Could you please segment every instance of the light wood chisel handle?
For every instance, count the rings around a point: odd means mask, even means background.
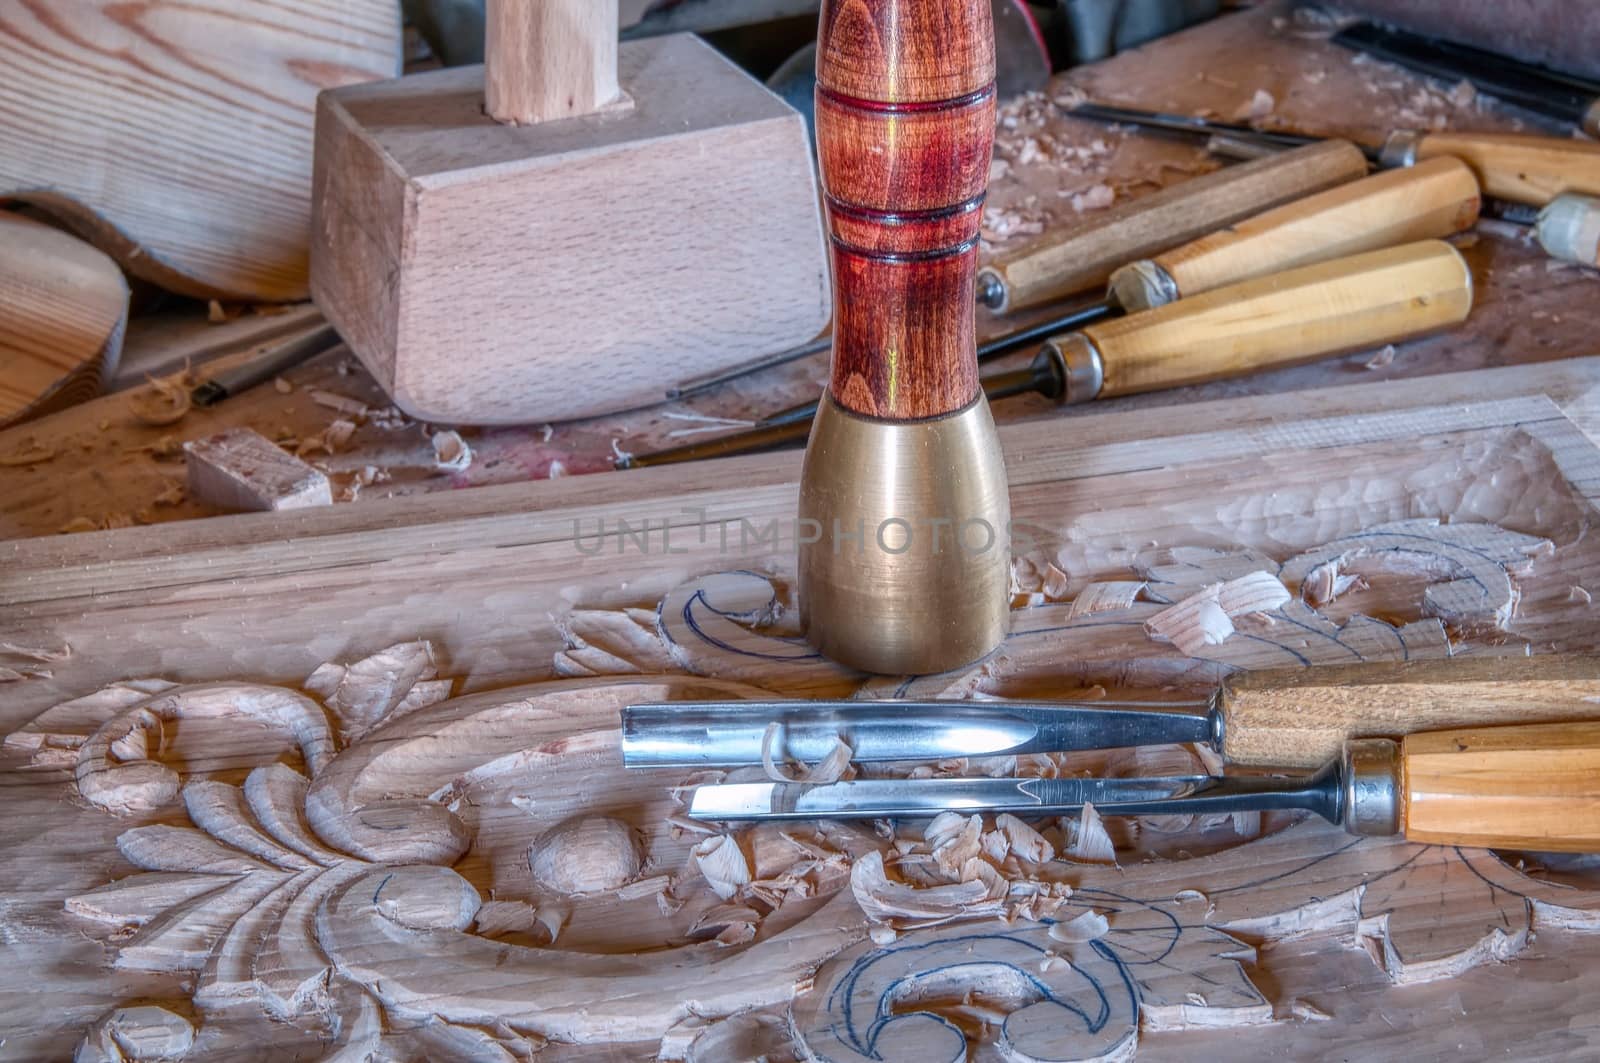
[[[1072,294],[1104,287],[1113,271],[1128,262],[1159,253],[1276,206],[1367,175],[1366,156],[1350,142],[1334,140],[1311,145],[1219,170],[1113,208],[1085,226],[1048,236],[992,261],[978,276],[978,290],[983,303],[998,313],[1034,307]]]
[[[1156,309],[1099,324],[1050,340],[1048,345],[1066,368],[1070,401],[1112,397],[1214,380],[1297,364],[1329,355],[1402,341],[1464,321],[1472,305],[1472,275],[1458,252],[1443,241],[1425,241],[1318,264],[1229,286]]]
[[[1313,769],[1337,757],[1348,739],[1375,737],[1395,738],[1424,731],[1512,724],[1538,724],[1600,719],[1600,656],[1521,656],[1338,666],[1244,673],[1228,678],[1217,696],[1224,718],[1223,754],[1230,763],[1245,766]]]
[[[1306,265],[1421,240],[1447,237],[1475,225],[1481,202],[1477,180],[1466,163],[1452,157],[1441,157],[1344,184],[1265,212],[1176,249],[1119,269],[1110,280],[1112,298],[1127,312],[1145,310],[1231,284]]]
[[[1401,830],[1409,842],[1463,846],[1600,853],[1600,721],[1446,731],[1412,735],[1402,740],[1399,788]]]
[[[1392,134],[1382,151],[1385,165],[1404,165],[1441,156],[1453,156],[1467,163],[1476,173],[1485,196],[1542,207],[1559,195],[1568,192],[1600,196],[1600,144],[1553,137],[1510,134],[1450,133],[1403,133]]]

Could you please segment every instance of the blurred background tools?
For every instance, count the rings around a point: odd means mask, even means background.
[[[1390,133],[1381,146],[1364,147],[1370,159],[1381,167],[1406,167],[1423,160],[1445,155],[1458,157],[1474,169],[1485,195],[1515,203],[1543,206],[1562,193],[1600,194],[1600,145],[1568,138],[1514,134],[1477,134],[1399,130]],[[1236,124],[1216,122],[1201,118],[1092,103],[1075,106],[1073,115],[1116,124],[1130,124],[1213,143],[1215,139],[1254,142],[1272,151],[1321,139],[1279,130],[1261,132]]]
[[[1126,264],[1114,274],[1109,297],[1046,323],[1082,327],[1130,308],[1148,308],[1220,288],[1219,301],[1231,302],[1228,285],[1306,264],[1428,237],[1445,237],[1469,228],[1477,219],[1479,200],[1476,182],[1467,167],[1456,159],[1440,158],[1407,170],[1382,173],[1287,204],[1149,260]],[[769,448],[803,438],[817,404],[806,403],[772,415],[750,431],[656,453],[629,456],[628,466],[666,464]],[[1032,367],[983,381],[991,401],[1031,389],[1060,401],[1085,401],[1099,396],[1080,381],[1070,398],[1065,383],[1068,378],[1058,347],[1047,349]],[[1348,336],[1328,332],[1332,347],[1307,338],[1314,329],[1280,352],[1258,351],[1236,363],[1237,372],[1248,372],[1360,346]],[[1164,385],[1162,374],[1154,374],[1142,390]],[[1296,314],[1305,308],[1291,301],[1285,311]],[[1215,378],[1216,364],[1207,362],[1206,378]],[[1244,343],[1242,329],[1228,341]],[[1394,335],[1376,342],[1395,342]]]
[[[1590,135],[1600,136],[1600,82],[1512,60],[1503,55],[1372,24],[1359,24],[1345,28],[1332,38],[1334,42],[1452,83],[1467,82],[1478,91],[1531,112],[1578,127]]]
[[[487,8],[487,63],[327,93],[321,104],[312,275],[317,304],[402,409],[415,417],[481,425],[579,418],[659,401],[665,358],[682,374],[735,365],[814,335],[828,319],[828,282],[811,156],[803,122],[791,109],[699,40],[684,34],[617,44],[617,0],[491,0]]]

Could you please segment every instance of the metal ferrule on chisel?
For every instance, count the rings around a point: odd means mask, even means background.
[[[1210,702],[1120,703],[1116,706],[1060,702],[885,701],[836,701],[639,704],[622,711],[623,759],[627,767],[721,767],[761,763],[764,752],[775,759],[821,760],[842,740],[850,746],[854,761],[934,760],[955,757],[1009,755],[1175,743],[1204,743],[1221,750],[1224,734],[1223,712]]]

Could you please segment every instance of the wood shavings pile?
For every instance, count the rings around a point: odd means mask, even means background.
[[[849,854],[833,847],[819,828],[796,824],[760,824],[737,834],[712,834],[692,849],[692,860],[711,890],[724,903],[702,914],[691,928],[691,936],[727,945],[742,944],[754,938],[764,917],[791,901],[814,897],[840,886],[849,871]]]
[[[1224,582],[1210,585],[1147,620],[1146,629],[1152,638],[1172,643],[1184,654],[1193,656],[1208,646],[1220,645],[1235,633],[1233,619],[1247,615],[1268,612],[1288,603],[1292,596],[1280,580],[1270,572],[1258,571]]]
[[[177,423],[189,413],[192,407],[190,395],[194,382],[187,368],[182,372],[166,378],[149,378],[147,385],[132,392],[127,399],[127,408],[135,419],[146,426],[165,426]]]

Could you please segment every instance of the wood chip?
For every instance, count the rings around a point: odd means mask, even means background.
[[[1064,851],[1066,857],[1081,862],[1104,864],[1117,864],[1115,847],[1101,817],[1093,805],[1085,803],[1077,820],[1063,820],[1063,828],[1068,832],[1068,843]]]
[[[857,903],[870,921],[900,930],[937,925],[964,918],[986,918],[999,915],[1006,910],[1007,885],[996,870],[984,860],[974,858],[963,871],[962,882],[923,888],[889,879],[882,852],[873,851],[858,859],[852,868],[851,887]]]
[[[1263,89],[1257,89],[1249,102],[1241,106],[1234,114],[1234,121],[1248,121],[1263,118],[1272,113],[1276,106],[1276,100],[1272,94]]]
[[[431,438],[434,455],[435,467],[444,471],[461,472],[466,470],[471,466],[473,459],[473,452],[457,431],[450,430],[435,432]]]
[[[1146,581],[1108,581],[1091,583],[1085,586],[1072,601],[1069,618],[1109,611],[1128,609],[1137,602],[1147,586]]]
[[[342,395],[321,389],[312,388],[309,393],[313,401],[319,405],[356,418],[364,418],[370,411],[370,407],[361,401]]]
[[[1109,928],[1107,917],[1093,910],[1085,911],[1068,921],[1051,923],[1048,934],[1051,939],[1066,943],[1085,943],[1098,940],[1108,934]]]
[[[1234,632],[1233,619],[1240,616],[1270,611],[1289,603],[1291,596],[1280,580],[1270,572],[1258,571],[1221,583],[1213,584],[1150,618],[1144,626],[1152,638],[1173,643],[1185,656],[1194,656],[1207,647],[1223,644]]]
[[[1389,366],[1395,358],[1396,348],[1392,343],[1384,347],[1364,363],[1364,368],[1368,370],[1378,370]]]
[[[761,749],[761,762],[767,778],[777,782],[790,782],[814,784],[824,784],[836,782],[845,777],[850,771],[853,749],[841,738],[837,739],[834,747],[826,757],[816,765],[809,767],[798,761],[799,771],[790,775],[775,763],[774,745],[783,725],[778,721],[771,721],[764,732]]]
[[[749,863],[737,840],[730,835],[717,835],[706,839],[694,847],[692,854],[697,866],[713,891],[724,900],[730,899],[752,879]]]
[[[192,407],[188,374],[184,372],[168,378],[150,378],[147,385],[130,393],[127,404],[129,411],[138,421],[148,426],[164,426],[173,424],[183,419]]]
[[[29,438],[8,454],[0,455],[0,467],[23,467],[48,461],[55,457],[56,450],[40,445],[34,438]]]

